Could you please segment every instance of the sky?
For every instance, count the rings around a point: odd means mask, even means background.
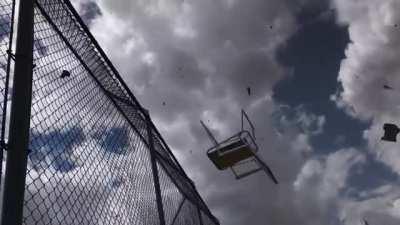
[[[357,225],[363,218],[371,224],[395,225],[400,223],[400,153],[396,144],[380,141],[383,123],[396,122],[399,115],[400,79],[397,75],[400,71],[398,63],[400,46],[400,1],[392,0],[200,0],[72,0],[74,5],[127,84],[143,106],[149,110],[154,122],[213,213],[225,225],[253,224],[300,225]],[[198,121],[203,120],[220,141],[240,130],[240,109],[246,110],[255,126],[259,153],[278,178],[279,184],[275,185],[261,172],[237,181],[231,172],[217,170],[207,157],[206,151],[212,144]],[[393,89],[384,89],[383,85],[390,85]],[[116,128],[112,132],[124,132]],[[251,94],[246,91],[250,86]]]

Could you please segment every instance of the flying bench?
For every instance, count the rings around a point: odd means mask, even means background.
[[[278,181],[270,169],[257,153],[259,148],[255,140],[255,130],[253,125],[245,111],[243,109],[241,114],[242,126],[240,131],[234,135],[221,142],[218,142],[207,126],[201,120],[200,122],[207,133],[214,146],[207,150],[207,156],[219,170],[231,169],[237,180],[261,171],[264,171],[276,185]],[[244,128],[244,124],[245,120],[251,129],[251,133]]]

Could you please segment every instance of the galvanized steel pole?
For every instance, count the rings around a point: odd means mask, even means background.
[[[27,160],[27,153],[29,142],[29,133],[32,95],[32,80],[33,58],[33,35],[34,13],[34,0],[19,0],[19,10],[17,31],[16,52],[14,56],[15,60],[15,71],[13,79],[13,88],[10,119],[9,139],[7,148],[8,150],[7,155],[3,203],[1,225],[21,225],[22,223],[24,197]]]

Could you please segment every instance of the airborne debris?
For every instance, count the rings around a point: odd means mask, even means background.
[[[247,87],[247,92],[250,97],[251,94],[251,88],[249,87]]]
[[[214,146],[206,151],[209,158],[219,170],[224,170],[230,168],[237,180],[248,176],[260,171],[264,171],[275,184],[279,184],[275,176],[270,169],[257,153],[258,149],[258,145],[255,141],[255,130],[253,124],[243,109],[241,117],[242,121],[242,129],[236,134],[219,143],[215,137],[204,123],[202,120],[200,122]],[[247,126],[250,130],[245,129],[245,121]]]
[[[70,77],[70,72],[66,70],[63,70],[61,76],[60,75],[61,78]]]
[[[390,86],[385,84],[384,86],[383,84],[383,88],[387,90],[391,90],[395,89],[391,87]]]
[[[398,133],[400,132],[400,128],[397,125],[389,123],[385,123],[383,126],[384,132],[384,134],[381,140],[392,142],[396,142],[397,140],[396,138]]]
[[[369,225],[369,222],[368,224],[367,220],[363,219],[363,221],[364,225]]]
[[[162,102],[162,105],[165,106],[167,104],[164,102]]]

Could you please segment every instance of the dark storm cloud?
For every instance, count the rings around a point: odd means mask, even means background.
[[[82,2],[80,8],[80,15],[84,22],[90,26],[90,25],[94,19],[102,15],[102,13],[99,7],[96,2],[97,1],[90,0],[88,1]]]

